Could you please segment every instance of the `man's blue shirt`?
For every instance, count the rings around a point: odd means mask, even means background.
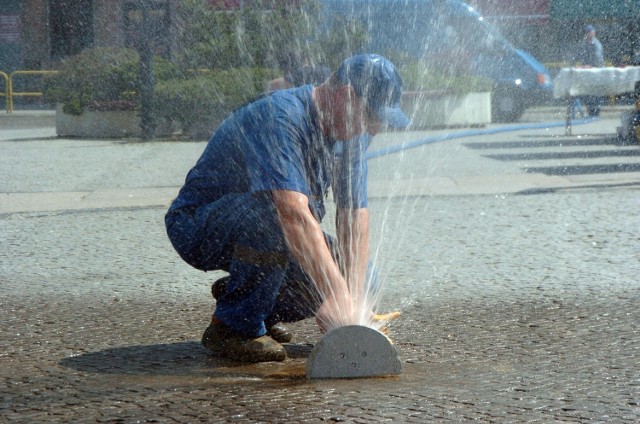
[[[367,134],[348,142],[337,142],[322,135],[319,119],[311,101],[312,85],[274,92],[238,109],[225,120],[212,137],[199,160],[189,173],[177,199],[173,203],[170,210],[186,207],[198,207],[212,202],[229,193],[256,193],[277,190],[290,190],[305,194],[309,199],[309,207],[318,220],[324,216],[323,200],[330,185],[334,185],[334,194],[338,207],[357,208],[367,207],[366,190],[366,162],[364,154],[371,138]]]

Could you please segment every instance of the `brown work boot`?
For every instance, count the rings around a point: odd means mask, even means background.
[[[202,343],[205,347],[230,359],[239,361],[252,362],[284,361],[286,358],[286,352],[283,346],[267,335],[255,338],[247,338],[240,335],[235,332],[227,326],[219,322],[213,322],[205,331],[202,337]]]
[[[267,335],[274,339],[276,342],[283,343],[287,343],[291,341],[293,337],[293,335],[289,329],[281,323],[277,323],[267,329]],[[212,295],[216,300],[223,295],[226,291],[227,282],[229,277],[225,276],[215,281],[212,285],[211,289]]]
[[[292,333],[286,326],[281,323],[277,323],[267,329],[267,335],[274,339],[276,341],[280,343],[287,343],[291,341],[293,337]]]

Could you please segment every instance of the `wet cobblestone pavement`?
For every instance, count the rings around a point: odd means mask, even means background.
[[[405,222],[416,230],[405,233],[400,245],[410,247],[392,255],[395,238],[381,244],[386,263],[385,306],[401,308],[403,315],[391,331],[405,368],[399,379],[308,381],[304,378],[304,357],[319,336],[312,321],[295,324],[296,342],[287,346],[292,357],[283,364],[245,365],[214,357],[197,343],[212,307],[207,295],[213,275],[206,277],[183,266],[167,248],[161,229],[162,210],[103,211],[9,216],[2,220],[3,233],[15,261],[10,271],[4,265],[0,320],[5,324],[2,331],[1,414],[5,421],[191,422],[224,421],[301,422],[339,421],[368,422],[425,422],[433,420],[515,422],[591,421],[636,422],[640,416],[640,363],[638,256],[637,212],[630,213],[639,193],[633,189],[529,196],[421,199]],[[637,219],[626,226],[615,225],[626,214]],[[559,218],[571,210],[572,223]],[[394,217],[406,207],[387,212]],[[430,225],[416,225],[427,218]]]
[[[290,358],[283,363],[241,364],[214,356],[198,344],[213,307],[209,285],[219,274],[203,274],[184,265],[169,247],[162,224],[164,208],[158,206],[8,213],[0,215],[0,422],[102,422],[106,423],[245,422],[291,423],[344,422],[591,422],[634,423],[640,421],[640,190],[633,185],[614,188],[604,186],[537,194],[414,196],[372,199],[375,257],[384,279],[382,308],[403,311],[390,331],[404,367],[399,378],[308,381],[304,376],[305,357],[320,336],[312,320],[294,324],[295,339],[286,346]],[[125,171],[105,185],[123,185]],[[12,193],[31,182],[11,181]],[[56,181],[41,179],[54,192]],[[98,175],[92,175],[89,183],[99,185]],[[65,179],[67,186],[83,183]]]

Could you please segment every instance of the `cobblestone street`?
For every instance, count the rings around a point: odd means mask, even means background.
[[[214,307],[209,285],[220,275],[189,269],[169,246],[162,220],[168,203],[204,147],[204,143],[55,139],[50,127],[22,129],[11,125],[0,131],[0,317],[0,422],[161,422],[417,422],[639,422],[640,414],[640,167],[639,146],[613,142],[616,119],[604,120],[573,128],[574,136],[562,136],[563,128],[530,130],[462,138],[423,146],[370,160],[373,257],[383,277],[382,310],[401,309],[402,315],[390,330],[404,367],[401,377],[358,380],[308,380],[304,377],[306,356],[321,336],[312,320],[292,324],[296,338],[286,346],[289,357],[284,363],[242,364],[213,356],[198,343]],[[381,134],[373,150],[436,135],[437,133]]]

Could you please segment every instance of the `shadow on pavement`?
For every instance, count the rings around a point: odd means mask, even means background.
[[[560,152],[552,151],[540,153],[531,153],[531,152],[512,154],[496,154],[482,155],[485,157],[497,160],[506,161],[542,160],[561,159],[591,159],[600,158],[623,157],[631,157],[640,156],[640,150],[620,150],[596,150],[574,151]]]
[[[144,345],[117,347],[61,359],[59,365],[88,373],[145,376],[205,377],[233,381],[239,379],[297,379],[305,377],[306,360],[313,346],[305,344],[285,344],[288,357],[283,363],[244,363],[217,356],[210,352],[197,341],[166,344]]]
[[[525,171],[531,173],[540,173],[548,175],[559,175],[563,176],[568,175],[594,174],[613,173],[621,173],[640,172],[640,163],[622,163],[620,164],[604,164],[584,165],[562,166],[540,167],[533,167],[525,168]]]
[[[48,136],[46,137],[26,137],[7,139],[1,141],[6,142],[27,142],[40,141],[44,141],[59,140],[60,138],[56,136]]]
[[[560,147],[600,146],[608,145],[619,146],[633,145],[630,142],[613,137],[604,137],[590,138],[591,136],[583,135],[579,138],[567,138],[557,137],[551,140],[546,136],[544,140],[508,141],[480,142],[472,142],[464,143],[465,146],[472,149],[506,149],[537,148]]]

